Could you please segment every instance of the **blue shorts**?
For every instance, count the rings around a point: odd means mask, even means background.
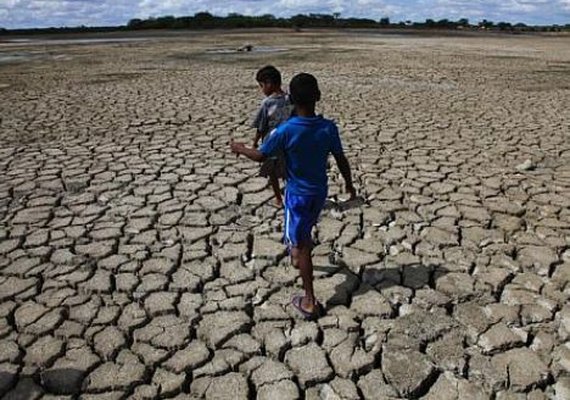
[[[319,215],[325,204],[326,195],[294,195],[286,191],[285,196],[285,213],[284,240],[289,247],[297,247],[301,244],[312,243],[311,233],[313,226],[317,223]]]

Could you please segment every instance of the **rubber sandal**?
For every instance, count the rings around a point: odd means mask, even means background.
[[[321,303],[317,301],[314,308],[313,312],[309,312],[302,308],[302,303],[303,295],[297,295],[292,298],[291,303],[303,317],[305,319],[309,321],[315,320],[320,317],[324,309]]]

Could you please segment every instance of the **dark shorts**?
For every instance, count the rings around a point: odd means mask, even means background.
[[[272,157],[266,159],[261,165],[259,175],[263,177],[268,177],[271,175],[275,175],[277,178],[284,179],[286,178],[286,169],[284,157]]]
[[[317,222],[321,211],[325,203],[326,195],[294,195],[286,191],[285,198],[285,216],[284,237],[286,244],[290,247],[297,247],[301,244],[312,243],[311,232],[313,227]]]

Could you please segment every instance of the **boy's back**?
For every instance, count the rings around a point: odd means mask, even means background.
[[[287,174],[287,190],[293,194],[302,195],[326,195],[328,186],[327,171],[327,160],[329,154],[337,155],[342,154],[343,150],[337,127],[333,122],[320,116],[308,117],[297,117],[291,118],[277,128],[260,149],[261,153],[268,155],[281,151],[285,154],[285,158]]]
[[[267,136],[267,135],[283,122],[287,120],[291,116],[292,106],[289,100],[288,95],[284,93],[274,94],[267,97],[263,100],[251,126],[261,133],[263,141]]]

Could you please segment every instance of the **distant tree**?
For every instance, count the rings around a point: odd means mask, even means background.
[[[333,18],[336,20],[338,20],[340,18],[341,14],[340,12],[334,12],[333,14]]]
[[[309,19],[317,26],[331,26],[335,23],[334,22],[335,19],[333,15],[323,14],[309,14]]]
[[[355,18],[347,18],[339,21],[338,26],[349,28],[361,28],[359,29],[375,28],[379,26],[377,21],[371,19]]]
[[[132,19],[128,22],[127,27],[130,29],[138,29],[142,27],[143,25],[143,20],[136,18],[134,19]]]
[[[426,19],[425,22],[425,26],[431,28],[436,26],[436,22],[432,19]]]
[[[290,19],[292,25],[298,28],[302,28],[306,26],[307,21],[307,17],[306,16],[302,14],[297,14],[299,15],[292,16]]]
[[[199,12],[194,15],[193,20],[193,27],[202,28],[212,28],[216,27],[216,20],[217,18],[208,12]]]
[[[388,17],[384,17],[380,19],[379,24],[382,26],[389,26],[390,24],[390,19]]]
[[[179,17],[177,20],[176,24],[180,26],[185,29],[191,28],[193,25],[193,17],[189,16],[185,16],[183,17]]]
[[[479,26],[486,29],[490,29],[494,27],[494,23],[485,19],[483,19],[479,24]]]
[[[246,27],[252,23],[248,21],[250,17],[246,17],[241,14],[237,13],[229,13],[227,17],[220,20],[219,22],[223,27],[230,28],[241,28]]]
[[[159,29],[163,29],[172,28],[174,25],[176,20],[174,16],[163,16],[155,19],[154,24],[154,28]]]
[[[512,30],[512,24],[508,22],[498,22],[496,26],[502,31]]]
[[[457,21],[457,25],[467,27],[470,25],[469,22],[470,21],[466,18],[462,18]]]
[[[312,14],[306,15],[302,14],[298,14],[290,18],[290,21],[293,26],[297,28],[316,27],[332,27],[337,25],[337,21],[333,15],[321,14]],[[342,19],[343,23],[347,20],[343,20]]]
[[[194,18],[194,19],[199,20],[210,20],[214,18],[214,16],[210,13],[206,11],[201,11],[203,12],[199,12],[195,13]]]

